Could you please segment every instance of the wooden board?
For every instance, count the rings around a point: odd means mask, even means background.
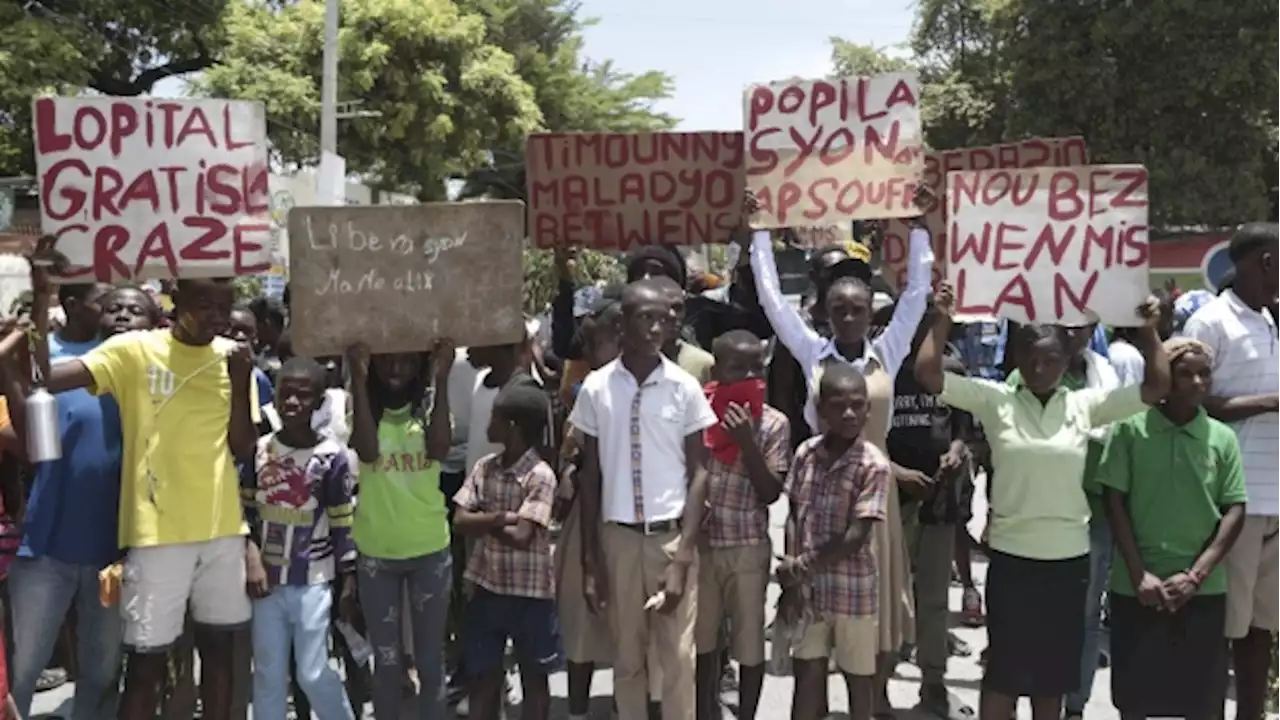
[[[296,353],[311,356],[338,355],[355,342],[366,342],[374,353],[425,351],[440,337],[451,337],[461,346],[483,346],[519,341],[525,332],[521,308],[524,205],[518,201],[428,203],[414,206],[296,207],[288,215],[291,265],[292,338]]]

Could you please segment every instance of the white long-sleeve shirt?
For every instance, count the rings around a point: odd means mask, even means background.
[[[835,340],[822,337],[806,323],[798,311],[782,296],[769,231],[756,231],[753,236],[750,258],[760,303],[778,338],[789,350],[804,372],[808,391],[804,412],[805,420],[815,433],[819,429],[814,400],[819,369],[826,358],[834,358],[852,365],[861,371],[869,360],[874,359],[891,378],[895,378],[910,353],[913,337],[927,307],[934,256],[928,231],[917,228],[909,233],[907,286],[899,297],[891,320],[885,331],[873,340],[865,343],[862,357],[851,359],[843,357],[836,348]],[[890,427],[892,419],[892,405],[890,411]]]

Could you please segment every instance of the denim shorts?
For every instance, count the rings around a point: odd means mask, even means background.
[[[466,604],[463,629],[464,663],[467,673],[473,676],[482,676],[501,671],[508,638],[512,643],[521,669],[549,674],[561,669],[563,654],[554,599],[532,598],[497,594],[477,585],[474,595]]]

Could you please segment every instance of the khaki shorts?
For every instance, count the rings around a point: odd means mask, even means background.
[[[1280,521],[1277,517],[1247,516],[1238,539],[1224,560],[1228,583],[1226,623],[1226,638],[1233,639],[1245,637],[1251,627],[1277,632],[1280,612],[1280,556],[1277,551],[1277,531],[1280,527]]]
[[[197,543],[131,548],[125,558],[120,603],[124,624],[124,644],[138,652],[149,653],[165,651],[182,636],[188,609],[194,623],[229,630],[248,626],[253,609],[246,591],[245,542],[244,536],[230,536]]]
[[[793,651],[793,658],[797,660],[819,660],[834,656],[837,665],[843,673],[856,676],[873,676],[876,671],[879,635],[877,615],[861,616],[837,616],[810,624],[800,642]]]
[[[726,617],[730,623],[730,645],[734,657],[744,666],[759,666],[765,661],[764,636],[766,595],[770,579],[771,545],[767,542],[744,546],[703,549],[700,556],[696,641],[699,654],[708,654],[717,649],[720,629]]]

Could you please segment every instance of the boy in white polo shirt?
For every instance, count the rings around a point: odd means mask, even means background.
[[[614,686],[619,720],[647,719],[648,670],[645,663],[650,633],[654,635],[662,678],[662,714],[665,720],[691,720],[695,714],[695,663],[694,630],[697,607],[697,541],[707,495],[706,470],[708,453],[701,432],[718,421],[697,380],[660,353],[671,314],[667,291],[650,279],[628,284],[622,296],[621,357],[586,377],[569,421],[585,435],[579,477],[583,543],[582,565],[585,596],[592,612],[610,612],[615,638]]]
[[[1236,270],[1234,286],[1196,312],[1187,322],[1183,333],[1210,346],[1214,352],[1212,397],[1204,404],[1212,417],[1230,424],[1238,435],[1244,467],[1247,495],[1247,518],[1239,539],[1226,558],[1228,585],[1226,635],[1233,643],[1238,718],[1250,720],[1264,716],[1271,656],[1271,635],[1278,629],[1280,610],[1280,557],[1277,553],[1277,532],[1280,527],[1280,487],[1277,483],[1280,418],[1277,414],[1280,376],[1276,318],[1277,278],[1277,223],[1250,223],[1240,228],[1230,241],[1229,253]]]

